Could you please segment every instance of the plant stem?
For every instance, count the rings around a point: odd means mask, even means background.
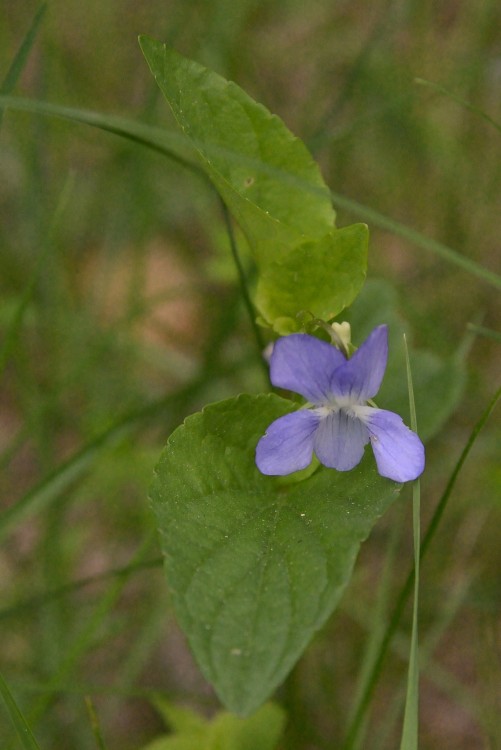
[[[225,223],[228,234],[232,256],[237,270],[242,296],[254,334],[259,353],[259,360],[265,372],[267,380],[269,379],[268,367],[263,357],[263,352],[266,345],[263,338],[262,333],[255,319],[255,310],[248,291],[246,274],[239,255],[238,248],[233,227],[228,209],[222,198],[221,203]]]

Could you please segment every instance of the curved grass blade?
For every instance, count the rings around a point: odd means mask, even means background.
[[[365,690],[353,714],[353,718],[348,728],[342,750],[353,750],[362,727],[367,709],[379,678],[382,671],[382,667],[393,637],[396,631],[414,584],[414,567],[410,572],[397,598],[395,607],[380,648],[378,657],[373,667],[370,678],[367,682]],[[496,392],[474,427],[451,475],[432,517],[420,547],[420,561],[424,558],[435,535],[436,531],[447,505],[458,476],[480,433],[501,397],[501,386]]]
[[[41,24],[47,10],[47,3],[43,3],[35,14],[32,23],[21,44],[19,49],[14,58],[0,87],[0,95],[9,95],[14,88],[24,68],[34,43]],[[0,110],[0,127],[3,119],[3,110]]]
[[[27,98],[0,95],[0,109],[7,109],[56,118],[87,125],[127,139],[151,149],[176,161],[205,180],[207,185],[213,186],[194,157],[194,151],[199,145],[197,140],[189,139],[182,133],[170,131],[115,115],[105,115],[89,110],[82,110]],[[214,143],[205,143],[204,147],[210,156],[223,158],[237,166],[253,169],[263,175],[279,180],[285,185],[317,198],[325,195],[325,188],[314,185],[299,176],[292,175],[284,169],[266,164],[258,159],[239,153],[228,147]]]
[[[113,444],[136,427],[138,423],[148,419],[157,417],[173,404],[196,391],[202,382],[197,380],[190,384],[181,392],[171,394],[140,409],[126,416],[96,438],[88,443],[65,462],[59,466],[9,508],[0,515],[0,541],[9,532],[11,528],[29,515],[44,508],[62,493],[68,487],[82,476],[90,465],[97,454],[106,447]]]
[[[115,579],[93,608],[91,614],[84,621],[80,630],[72,641],[68,645],[63,656],[56,669],[50,676],[44,686],[42,694],[36,702],[30,713],[30,718],[34,726],[42,718],[51,704],[55,694],[61,691],[62,686],[72,679],[77,665],[82,658],[89,650],[95,642],[97,635],[105,620],[116,604],[128,580],[129,576],[125,575]],[[133,560],[137,563],[142,561],[151,548],[155,541],[155,533],[149,533],[143,540],[134,553]],[[133,564],[128,568],[133,571]]]
[[[86,444],[65,462],[58,466],[9,508],[0,515],[0,540],[2,540],[14,525],[33,513],[42,509],[52,502],[68,487],[86,472],[96,454],[117,441],[134,429],[140,424],[150,419],[160,419],[173,410],[175,425],[177,418],[181,419],[186,404],[200,389],[205,387],[209,375],[213,373],[216,361],[222,344],[229,335],[232,317],[229,311],[237,302],[238,298],[236,294],[233,302],[229,301],[225,309],[225,313],[213,332],[207,348],[205,361],[198,376],[184,387],[124,416],[108,429]],[[219,375],[229,374],[241,365],[231,364],[218,369]]]
[[[415,230],[388,217],[369,207],[363,205],[338,193],[331,192],[332,198],[337,207],[347,211],[365,221],[370,225],[376,226],[402,238],[419,247],[431,252],[451,264],[456,266],[496,288],[501,290],[501,276],[468,258],[442,243],[427,237]]]
[[[482,110],[461,97],[460,97],[441,85],[435,83],[418,77],[414,79],[415,83],[429,88],[446,96],[461,106],[462,106],[483,119],[501,133],[501,125]]]
[[[70,108],[32,100],[15,97],[0,96],[0,107],[60,118],[89,125],[128,139],[164,155],[177,162],[208,182],[206,175],[190,156],[185,155],[188,143],[185,136],[116,116],[104,115],[95,112]],[[372,224],[403,238],[413,244],[435,254],[447,262],[456,266],[498,289],[501,289],[501,277],[497,274],[445,245],[370,208],[337,193],[331,191],[331,196],[337,206]],[[256,160],[246,159],[245,163],[255,169],[274,176],[307,192],[318,194],[319,190],[297,178],[291,179],[290,175],[276,168],[264,167]],[[228,158],[243,162],[237,154],[232,154],[231,150],[218,146],[211,150],[223,154]]]
[[[24,289],[20,297],[17,307],[14,312],[0,349],[0,376],[1,376],[9,358],[11,352],[15,344],[18,332],[21,326],[25,314],[36,286],[38,278],[46,263],[49,255],[53,248],[53,244],[51,241],[51,236],[67,204],[68,198],[71,191],[71,181],[67,179],[56,207],[48,234],[42,243],[42,247],[36,260],[35,265],[27,284]]]
[[[2,675],[0,673],[0,692],[2,696],[13,725],[17,732],[24,750],[41,750],[24,716],[19,708]]]
[[[134,573],[149,570],[156,567],[161,567],[163,563],[163,558],[158,557],[147,560],[128,564],[124,566],[110,569],[98,574],[86,577],[32,596],[0,611],[0,621],[14,617],[31,610],[36,610],[54,601],[77,593],[83,588],[115,578],[128,577]]]
[[[7,109],[21,111],[67,120],[91,126],[122,137],[149,148],[166,156],[206,179],[203,172],[187,154],[187,140],[182,134],[172,133],[164,129],[154,127],[118,116],[112,115],[105,115],[93,111],[71,108],[40,101],[18,97],[0,96],[0,109]]]
[[[482,326],[472,323],[467,323],[467,330],[476,335],[477,335],[492,339],[498,343],[501,343],[501,332]]]

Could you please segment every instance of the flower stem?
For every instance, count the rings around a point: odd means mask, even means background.
[[[259,352],[259,359],[268,379],[269,375],[267,365],[263,357],[263,352],[266,346],[260,329],[255,318],[255,310],[250,297],[247,286],[247,278],[239,255],[238,248],[233,227],[228,209],[222,198],[221,203],[223,215],[228,235],[232,256],[237,270],[241,292],[254,334]]]

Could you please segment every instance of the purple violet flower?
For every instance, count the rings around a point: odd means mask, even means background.
[[[310,463],[314,452],[323,465],[342,471],[351,470],[362,460],[365,445],[370,441],[380,474],[397,482],[405,482],[415,479],[423,472],[425,461],[424,448],[419,437],[404,424],[400,416],[395,413],[370,406],[366,402],[374,397],[379,390],[387,364],[388,346],[387,325],[376,327],[349,360],[335,347],[307,334],[293,334],[279,339],[275,344],[270,363],[270,378],[274,386],[293,391],[307,399],[309,406],[276,419],[269,427],[256,447],[256,463],[259,470],[265,475],[285,475],[306,468]]]

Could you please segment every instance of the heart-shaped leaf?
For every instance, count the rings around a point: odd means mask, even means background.
[[[203,411],[192,416],[172,434],[158,464],[151,493],[166,561],[166,572],[177,616],[205,676],[214,686],[223,703],[232,711],[246,716],[258,708],[286,676],[315,633],[333,611],[349,579],[361,540],[366,538],[375,522],[397,496],[399,486],[377,474],[373,457],[369,453],[357,468],[345,474],[321,467],[303,481],[261,475],[255,465],[254,453],[257,441],[273,420],[297,408],[293,403],[272,394],[257,396],[242,396],[205,407]]]

